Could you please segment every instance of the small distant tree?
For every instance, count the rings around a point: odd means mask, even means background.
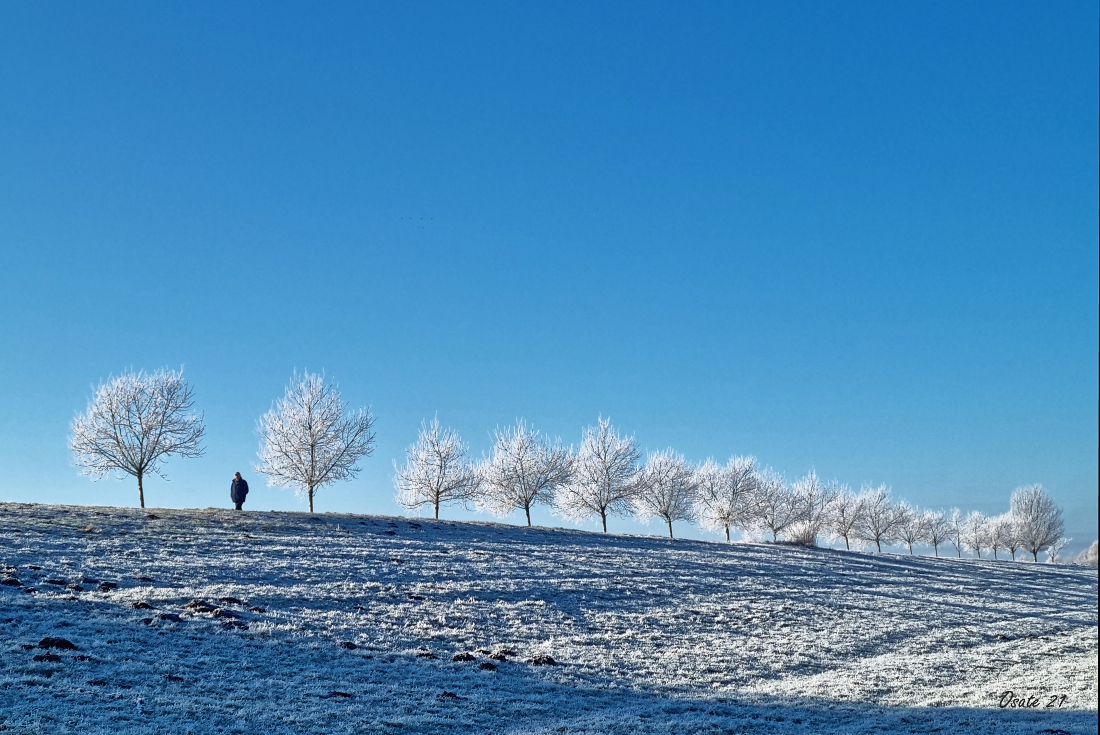
[[[499,517],[504,517],[521,508],[525,513],[527,525],[531,526],[531,507],[538,504],[552,505],[556,490],[570,479],[572,471],[572,457],[568,449],[543,437],[520,419],[514,427],[495,432],[494,443],[490,454],[479,467],[482,483],[477,503]]]
[[[1062,511],[1039,484],[1017,489],[1013,494],[1011,500],[1011,512],[1015,518],[1020,547],[1033,555],[1033,561],[1037,561],[1037,556],[1039,552],[1055,543],[1062,536],[1063,528]]]
[[[738,509],[733,503],[726,502],[725,495],[727,485],[725,468],[721,466],[710,457],[696,471],[696,483],[697,487],[696,498],[698,505],[695,514],[703,529],[717,531],[725,529],[726,541],[730,541],[730,526],[736,524],[736,513]]]
[[[876,488],[865,488],[863,492],[863,512],[860,523],[856,527],[857,537],[866,542],[874,542],[880,554],[882,543],[891,543],[897,539],[898,525],[901,519],[898,509],[893,503],[890,496],[890,489],[883,484]]]
[[[571,478],[557,493],[555,504],[557,511],[569,519],[583,521],[595,515],[600,516],[603,532],[607,532],[607,516],[612,515],[624,515],[630,512],[635,493],[640,453],[633,438],[620,436],[608,419],[599,418],[597,426],[586,428],[576,455]]]
[[[130,372],[110,378],[98,387],[86,411],[72,421],[69,445],[82,474],[98,480],[114,472],[135,477],[138,485],[140,507],[145,508],[143,480],[149,473],[165,477],[159,470],[168,456],[199,457],[204,451],[200,444],[204,434],[202,415],[191,413],[194,404],[193,391],[180,372],[163,369],[152,373]]]
[[[1011,543],[1011,537],[1013,534],[1013,522],[1010,514],[1005,513],[988,519],[987,530],[987,535],[988,545],[994,556],[994,559],[998,559],[998,552],[1001,550],[1008,550]]]
[[[1080,565],[1098,567],[1098,558],[1100,558],[1100,541],[1094,540],[1090,546],[1084,550],[1075,558],[1074,563]]]
[[[961,558],[961,553],[965,545],[965,540],[964,517],[958,508],[952,508],[947,518],[947,538],[956,549],[958,558]]]
[[[1060,537],[1046,549],[1048,557],[1047,562],[1052,564],[1059,563],[1061,552],[1072,539],[1068,538]]]
[[[724,531],[727,543],[731,540],[730,529],[744,524],[758,483],[755,457],[732,457],[724,467],[709,459],[697,470],[697,515],[702,526],[707,530]]]
[[[863,508],[863,496],[853,493],[848,487],[842,487],[828,514],[828,529],[834,538],[844,538],[846,549],[850,550],[850,540],[856,537],[855,530],[862,518]]]
[[[260,440],[258,472],[268,477],[268,486],[291,487],[298,495],[307,494],[310,514],[314,512],[314,497],[317,490],[331,483],[352,478],[359,472],[358,461],[372,453],[375,435],[373,431],[374,420],[368,408],[360,408],[356,412],[346,413],[347,405],[342,399],[335,382],[326,382],[323,376],[305,371],[300,377],[296,372],[275,407],[260,418],[257,429]]]
[[[820,481],[813,468],[807,475],[793,483],[791,488],[794,498],[797,519],[785,533],[787,539],[806,546],[816,546],[818,536],[824,529],[830,510],[840,493],[840,486],[835,481],[827,484]]]
[[[988,532],[987,528],[988,520],[983,514],[977,511],[971,511],[962,521],[962,538],[964,546],[971,551],[980,559],[981,555],[981,550],[987,546],[987,538]]]
[[[673,538],[673,523],[678,520],[691,521],[695,519],[695,510],[697,483],[695,472],[682,456],[671,449],[650,454],[639,476],[633,500],[636,515],[641,519],[660,518],[666,522],[670,538]]]
[[[924,518],[927,541],[933,545],[935,556],[938,557],[938,546],[950,539],[951,534],[949,522],[944,513],[939,511],[925,511]]]
[[[1015,516],[1010,511],[1002,516],[1006,520],[1005,531],[1006,533],[1004,543],[1005,547],[1010,551],[1011,559],[1015,562],[1015,554],[1020,547],[1020,539],[1018,522]]]
[[[440,505],[455,502],[466,504],[476,498],[481,483],[477,468],[464,460],[468,449],[456,431],[441,428],[437,417],[430,422],[422,423],[417,442],[408,448],[406,464],[400,469],[394,461],[394,484],[398,493],[396,501],[409,510],[432,506],[435,520],[439,518]]]
[[[926,515],[908,503],[903,501],[897,505],[896,510],[898,517],[896,537],[905,543],[909,551],[910,555],[914,555],[913,546],[928,541],[928,520]]]

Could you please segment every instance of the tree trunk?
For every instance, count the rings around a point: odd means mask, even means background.
[[[998,560],[997,551],[997,550],[995,547],[993,550],[995,560]]]
[[[140,507],[144,510],[145,506],[143,491],[143,477],[141,472],[137,473],[137,478],[139,490],[139,499]]]
[[[607,532],[606,517],[606,513],[605,509],[600,511],[601,516],[603,531],[605,533]]]
[[[1033,555],[1033,562],[1034,560],[1037,564],[1037,550],[1034,550],[1032,551]]]
[[[673,533],[672,522],[673,521],[669,520],[668,521],[669,536],[671,540],[673,537]]]
[[[525,505],[525,510],[527,522],[527,526],[529,527],[533,524],[531,522],[530,507],[528,504],[526,507]]]
[[[439,520],[439,508],[440,504],[437,498],[434,502],[434,514],[435,520]]]
[[[935,555],[938,559],[938,543],[934,543],[934,549]]]
[[[846,550],[850,550],[850,546],[848,536],[844,534],[844,538],[846,545]]]
[[[731,542],[730,534],[730,530],[728,525],[726,525],[725,528],[725,535],[727,543]]]
[[[913,555],[913,549],[912,544],[909,544],[909,547],[910,555]]]
[[[313,502],[314,490],[311,486],[309,489],[308,487],[309,511],[312,514],[314,511],[314,504]]]
[[[876,540],[876,544],[878,552],[879,553],[881,553],[881,545],[880,541],[877,537]]]
[[[777,532],[775,529],[771,529],[773,530],[773,542],[776,542],[777,540]]]

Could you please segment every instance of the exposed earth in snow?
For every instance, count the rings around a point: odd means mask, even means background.
[[[1072,566],[883,555],[767,544],[701,542],[489,524],[325,514],[127,509],[0,504],[0,608],[0,731],[58,733],[357,733],[361,732],[778,733],[1097,733],[1097,570]],[[1002,708],[1008,692],[1038,708]]]

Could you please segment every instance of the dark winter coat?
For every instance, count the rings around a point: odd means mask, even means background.
[[[231,486],[231,500],[235,503],[241,503],[245,502],[248,491],[248,484],[243,478],[241,479],[233,479]]]

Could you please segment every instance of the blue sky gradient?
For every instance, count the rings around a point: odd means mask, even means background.
[[[185,367],[209,426],[206,457],[167,463],[170,481],[150,480],[145,493],[151,506],[225,506],[234,469],[251,477],[253,509],[305,507],[287,490],[265,489],[255,473],[255,424],[297,369],[326,370],[353,405],[370,405],[378,418],[378,446],[357,480],[320,491],[318,510],[398,513],[390,477],[422,420],[437,414],[483,453],[492,429],[521,417],[570,444],[602,413],[651,450],[673,446],[694,460],[750,453],[794,478],[810,469],[853,485],[884,482],[916,504],[999,512],[1017,485],[1041,481],[1065,508],[1074,548],[1096,538],[1098,471],[1098,10],[1094,3],[952,3],[886,6],[876,3],[540,5],[405,4],[395,9],[358,4],[6,4],[0,14],[0,500],[136,505],[134,482],[80,478],[66,449],[67,425],[99,381],[125,368]],[[613,530],[640,531],[635,522],[616,521]]]

